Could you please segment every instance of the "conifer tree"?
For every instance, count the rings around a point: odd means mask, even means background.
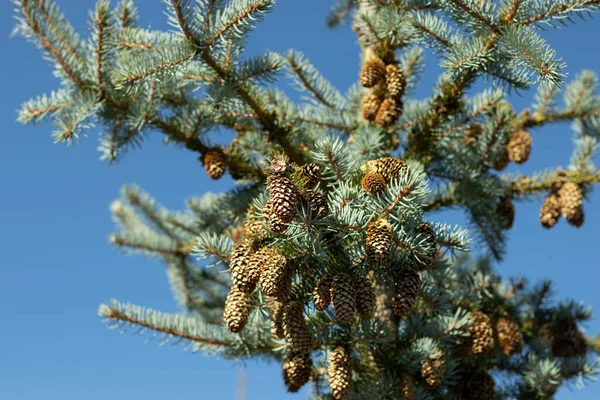
[[[18,118],[23,124],[52,120],[54,141],[71,145],[95,125],[100,133],[100,157],[112,164],[143,143],[145,135],[158,134],[196,156],[209,178],[218,179],[228,172],[238,185],[227,192],[189,199],[187,211],[168,211],[142,190],[128,185],[111,207],[119,228],[110,241],[124,251],[160,258],[165,264],[174,293],[186,312],[174,315],[116,301],[99,306],[99,314],[113,327],[140,327],[188,344],[190,348],[234,359],[256,357],[281,362],[283,383],[292,393],[311,383],[316,399],[551,399],[561,385],[593,378],[598,373],[598,341],[585,337],[580,325],[592,317],[589,309],[574,301],[553,299],[551,281],[532,285],[522,280],[502,280],[493,267],[507,251],[505,242],[516,215],[515,203],[539,200],[541,226],[551,228],[563,217],[574,229],[584,223],[584,199],[600,176],[593,162],[600,135],[600,101],[597,77],[588,70],[565,82],[564,63],[543,37],[543,30],[586,16],[600,8],[600,0],[338,0],[327,21],[333,27],[349,19],[362,48],[362,68],[354,86],[342,94],[297,50],[245,58],[244,48],[253,28],[275,7],[275,0],[164,0],[171,31],[142,29],[133,1],[98,0],[89,17],[90,33],[86,40],[76,33],[53,0],[14,0],[18,32],[40,48],[53,67],[61,88],[23,103]],[[572,121],[574,151],[567,169],[552,166],[529,177],[501,173],[508,163],[525,163],[535,148],[535,134],[548,124]],[[417,100],[410,96],[424,68],[424,52],[432,47],[444,71],[429,98]],[[307,98],[296,105],[273,84],[285,69]],[[468,216],[465,228],[437,222],[433,211],[452,207],[461,209]],[[507,94],[512,89],[537,91],[531,109],[514,110]],[[226,146],[215,145],[210,134],[221,126],[235,131],[236,137]],[[479,93],[473,87],[479,81],[495,83]],[[482,256],[469,259],[464,252],[473,249]]]

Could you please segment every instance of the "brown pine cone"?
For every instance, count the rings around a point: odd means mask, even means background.
[[[352,321],[356,312],[356,296],[351,277],[345,273],[337,273],[332,280],[331,293],[331,300],[336,318],[339,323],[344,323]]]
[[[314,188],[320,179],[321,168],[318,164],[309,163],[311,164],[306,164],[299,168],[299,175],[306,183],[306,188],[310,189]]]
[[[490,318],[485,314],[476,310],[472,315],[473,323],[466,329],[470,336],[465,339],[465,344],[469,345],[472,355],[484,355],[489,353],[493,349],[494,345],[493,327]]]
[[[390,224],[387,220],[383,219],[372,222],[367,228],[366,243],[366,252],[367,262],[371,265],[384,265],[390,255],[393,238],[392,228]]]
[[[357,310],[360,316],[364,318],[370,318],[374,315],[376,307],[376,297],[371,282],[367,278],[363,277],[358,277],[354,280],[354,284],[356,299],[356,304]]]
[[[385,79],[386,71],[386,67],[383,61],[376,57],[370,59],[366,61],[360,73],[360,84],[365,87],[370,88],[374,86],[381,81]]]
[[[558,196],[554,193],[550,193],[543,202],[540,212],[539,216],[539,220],[542,226],[547,229],[553,227],[558,221],[561,215],[560,210],[560,204]]]
[[[437,387],[441,382],[445,374],[446,370],[446,365],[445,360],[441,351],[436,355],[438,356],[424,360],[421,367],[421,375],[423,379],[425,384],[429,387]]]
[[[383,177],[380,173],[376,172],[366,173],[361,182],[363,188],[369,195],[374,195],[385,190],[386,189],[386,185],[385,181]]]
[[[391,98],[399,100],[404,93],[406,85],[405,77],[401,69],[396,65],[391,64],[386,67],[386,79],[387,93]]]
[[[523,343],[523,335],[518,325],[513,321],[507,318],[501,317],[496,321],[495,330],[498,344],[502,352],[507,356],[519,353],[522,351]]]
[[[227,297],[224,308],[224,314],[223,318],[229,331],[236,333],[240,332],[246,324],[251,310],[251,304],[250,295],[242,291],[234,285],[230,290]]]
[[[463,135],[462,141],[465,145],[470,146],[474,146],[477,140],[483,131],[483,126],[479,123],[474,123],[466,128]]]
[[[384,128],[388,127],[394,124],[400,117],[402,115],[403,105],[402,101],[391,98],[386,98],[381,104],[377,112],[375,120],[376,124]]]
[[[275,302],[276,306],[272,314],[272,327],[271,331],[273,335],[280,339],[286,338],[283,327],[283,317],[284,305],[279,302]]]
[[[411,174],[407,164],[402,160],[390,157],[384,157],[376,160],[368,161],[361,169],[363,172],[368,173],[377,172],[381,174],[386,182],[387,183],[394,179],[398,179],[402,176]]]
[[[273,157],[270,163],[268,171],[270,175],[277,176],[284,175],[288,167],[288,160],[287,156],[281,154]]]
[[[322,311],[328,308],[331,301],[331,297],[330,292],[331,290],[332,280],[330,275],[324,274],[317,282],[316,286],[313,292],[313,302],[316,309]]]
[[[201,160],[204,165],[207,175],[212,179],[217,180],[221,178],[224,174],[226,170],[227,166],[227,157],[224,152],[221,148],[216,147],[210,149],[201,155]]]
[[[303,308],[301,304],[295,300],[286,305],[284,309],[282,322],[285,336],[290,347],[295,351],[303,353],[309,353],[313,347],[313,340],[303,315]]]
[[[294,217],[296,213],[296,207],[297,199],[296,190],[291,180],[284,176],[277,176],[269,181],[270,199],[273,212],[285,223],[289,223]]]
[[[578,228],[582,226],[584,222],[585,218],[583,207],[580,207],[577,211],[577,212],[573,217],[572,219],[568,221],[571,225],[576,227]]]
[[[551,323],[548,336],[551,340],[550,344],[551,344],[552,355],[555,357],[584,357],[587,353],[588,347],[586,338],[579,330],[576,321],[571,317],[561,317]]]
[[[377,95],[373,93],[369,93],[363,97],[361,104],[361,111],[363,118],[367,121],[375,121],[378,111],[382,103],[381,99]]]
[[[404,400],[414,400],[415,396],[415,390],[414,383],[411,377],[407,375],[405,375],[401,377],[400,390],[402,396]]]
[[[583,205],[583,194],[579,185],[569,181],[562,186],[558,193],[561,211],[562,216],[569,222],[574,221],[582,217],[578,214],[582,214],[580,211]]]
[[[515,217],[515,207],[510,196],[501,198],[496,211],[502,222],[502,227],[505,231],[511,229],[514,223]]]
[[[437,254],[437,238],[436,234],[434,230],[429,223],[425,222],[419,225],[416,230],[417,232],[422,238],[419,242],[426,248],[423,256],[416,260],[415,265],[418,270],[423,270],[427,269],[432,266],[434,260]]]
[[[409,268],[405,268],[399,274],[394,283],[394,290],[392,300],[392,307],[395,314],[400,317],[404,317],[408,316],[412,313],[412,309],[417,297],[420,292],[420,278],[418,273]]]
[[[312,215],[317,219],[322,219],[326,217],[329,213],[329,207],[326,199],[321,193],[313,191],[309,191],[306,195],[306,200],[311,210]]]
[[[352,384],[351,361],[350,355],[346,349],[338,345],[332,352],[329,360],[328,369],[329,383],[332,395],[335,400],[343,400],[349,395]]]
[[[277,252],[277,249],[266,247],[264,250],[264,254],[261,258],[262,266],[259,283],[261,291],[267,296],[278,297],[282,296],[282,290],[285,290],[284,283],[287,272],[287,265],[285,257]]]
[[[313,362],[309,353],[292,352],[283,360],[283,374],[284,380],[289,392],[296,392],[310,380],[311,376]]]
[[[495,161],[493,167],[493,168],[498,171],[503,171],[508,165],[510,161],[508,151],[505,147],[501,153]]]
[[[248,266],[252,257],[253,249],[250,243],[246,242],[243,242],[235,247],[231,255],[229,268],[233,284],[240,290],[245,292],[250,293],[255,289],[257,281],[257,275],[249,273]]]
[[[532,146],[532,138],[529,132],[525,131],[518,131],[511,135],[507,147],[509,160],[518,164],[521,164],[527,161],[530,155]]]
[[[266,202],[264,207],[262,211],[262,215],[266,218],[270,230],[275,233],[281,233],[285,232],[287,228],[287,224],[273,211],[273,206],[270,200]]]

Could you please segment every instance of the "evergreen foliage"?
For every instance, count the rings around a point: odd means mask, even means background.
[[[244,48],[253,28],[275,7],[275,0],[164,0],[171,32],[141,29],[134,2],[98,0],[89,17],[89,37],[84,40],[72,28],[53,0],[13,0],[17,23],[15,30],[38,46],[53,67],[61,88],[23,103],[17,118],[23,123],[54,122],[54,141],[72,144],[98,125],[101,158],[112,163],[142,144],[146,135],[160,133],[165,140],[195,153],[211,178],[218,179],[227,171],[238,185],[228,192],[189,199],[186,212],[168,211],[137,187],[127,187],[111,208],[119,229],[110,239],[120,249],[162,259],[175,294],[186,312],[175,316],[115,301],[98,308],[111,327],[135,328],[203,352],[233,358],[260,357],[283,361],[284,382],[292,392],[312,379],[315,398],[390,399],[494,398],[551,399],[560,385],[592,379],[598,372],[598,339],[587,339],[578,327],[592,316],[589,309],[571,301],[553,299],[551,282],[531,285],[522,280],[502,280],[492,267],[506,252],[506,236],[515,216],[514,203],[546,198],[539,219],[546,229],[555,225],[561,215],[576,228],[584,222],[584,198],[600,177],[593,161],[600,136],[600,100],[596,75],[586,70],[566,84],[564,64],[540,31],[583,18],[600,7],[598,0],[341,0],[333,7],[327,23],[332,27],[351,19],[362,48],[365,67],[356,86],[342,94],[297,50],[245,58]],[[535,132],[547,124],[571,120],[575,147],[568,169],[552,168],[527,177],[500,173],[509,161],[523,163],[535,148]],[[410,97],[424,68],[424,48],[432,48],[444,70],[429,98],[418,100]],[[434,211],[454,207],[465,210],[470,230],[436,221]],[[507,99],[509,90],[537,90],[531,109],[515,111]],[[285,69],[304,96],[297,105],[273,84]],[[211,132],[223,127],[235,130],[236,137],[223,148],[212,141]],[[475,94],[472,87],[479,79],[492,80],[494,87]],[[485,249],[486,257],[470,259],[463,254],[470,248]]]

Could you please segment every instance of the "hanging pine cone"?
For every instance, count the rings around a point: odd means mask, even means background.
[[[363,178],[361,182],[363,188],[369,195],[374,195],[383,191],[386,189],[386,185],[385,181],[383,177],[380,173],[376,172],[371,172],[366,174]]]
[[[385,157],[369,161],[360,169],[366,173],[377,172],[381,174],[386,182],[389,183],[393,179],[397,179],[405,175],[409,175],[410,172],[407,164],[402,160],[390,157]]]
[[[414,400],[415,398],[415,390],[414,383],[411,377],[407,375],[403,375],[400,381],[400,392],[404,400]]]
[[[392,300],[392,307],[395,314],[400,317],[405,317],[411,314],[413,306],[420,291],[420,278],[418,273],[409,268],[405,268],[400,273],[395,280],[394,285],[394,290]]]
[[[425,384],[430,387],[434,387],[438,386],[441,382],[445,374],[446,368],[445,360],[441,351],[438,351],[434,357],[424,360],[421,367],[421,375],[423,379]]]
[[[464,400],[496,400],[495,384],[494,380],[486,370],[480,370],[475,372],[469,373],[462,377],[460,381],[452,388],[452,392],[460,398]]]
[[[255,275],[249,273],[248,266],[251,259],[253,250],[251,246],[248,242],[243,242],[236,246],[233,251],[230,258],[230,266],[229,266],[232,282],[239,290],[250,293],[254,290],[258,279]]]
[[[224,308],[224,314],[223,318],[227,326],[228,330],[234,333],[237,333],[241,331],[247,323],[251,308],[250,295],[240,290],[237,286],[232,286],[227,296]]]
[[[287,224],[273,211],[273,206],[270,200],[266,202],[264,207],[262,211],[262,215],[267,219],[267,223],[271,231],[275,233],[281,233],[285,232],[287,228]]]
[[[309,191],[306,195],[306,200],[311,210],[311,214],[317,219],[322,219],[326,217],[329,213],[329,209],[327,201],[325,197],[321,193],[313,191]]]
[[[316,309],[322,311],[328,308],[331,301],[331,293],[332,280],[330,275],[325,274],[318,280],[313,293],[313,302]]]
[[[259,285],[261,290],[266,296],[279,297],[283,295],[282,291],[285,290],[284,283],[287,271],[285,257],[277,252],[277,249],[266,247],[260,250],[264,250],[264,255],[261,256],[260,260],[263,264],[258,266],[261,268]]]
[[[405,77],[401,69],[396,65],[391,64],[386,67],[386,80],[387,92],[390,97],[394,99],[399,100],[404,93],[406,85]]]
[[[303,309],[301,304],[296,301],[292,301],[285,306],[282,320],[284,333],[290,347],[295,351],[303,353],[308,353],[312,350],[313,342],[311,335],[303,315]]]
[[[385,79],[386,71],[386,67],[383,61],[376,57],[370,59],[366,61],[360,73],[360,84],[365,87],[370,88],[374,86],[381,81]]]
[[[364,277],[357,277],[354,281],[355,294],[356,298],[356,304],[357,310],[360,316],[364,318],[370,318],[374,315],[376,307],[376,296],[370,281]]]
[[[483,131],[483,126],[479,123],[474,123],[466,128],[463,134],[462,142],[468,146],[474,146],[477,140]]]
[[[519,353],[522,351],[523,343],[523,335],[518,325],[513,321],[505,317],[501,317],[496,321],[495,330],[498,344],[502,352],[507,356]]]
[[[493,168],[498,171],[502,171],[506,168],[510,161],[508,151],[506,148],[503,148],[501,152],[496,159],[494,163]]]
[[[419,270],[423,270],[427,269],[432,266],[433,260],[435,259],[437,252],[437,238],[435,232],[429,223],[424,222],[419,225],[416,230],[419,235],[423,238],[420,241],[424,248],[424,253],[419,259],[415,260],[415,267]]]
[[[539,218],[541,225],[545,228],[550,228],[554,226],[559,219],[561,214],[560,209],[560,204],[558,196],[554,193],[550,193],[546,198],[543,203],[540,211]]]
[[[561,212],[562,216],[569,222],[574,221],[578,218],[580,218],[580,210],[583,204],[583,194],[579,185],[569,181],[564,184],[558,193],[559,197]]]
[[[273,211],[284,223],[288,223],[293,219],[296,212],[296,207],[297,199],[295,187],[290,179],[284,176],[277,176],[270,180],[269,184],[270,196]]]
[[[352,386],[351,363],[350,355],[346,349],[338,345],[332,352],[329,360],[328,369],[329,383],[332,395],[335,400],[344,400],[349,394]]]
[[[221,178],[224,174],[226,170],[227,166],[227,157],[222,149],[217,147],[216,148],[212,148],[202,154],[201,159],[204,165],[207,174],[211,179],[217,180]]]
[[[366,243],[366,252],[367,262],[371,265],[384,265],[390,255],[393,238],[392,228],[390,224],[387,220],[383,219],[372,222],[367,228]]]
[[[310,189],[314,188],[319,181],[320,180],[321,168],[319,165],[311,163],[312,164],[306,164],[299,168],[299,176],[306,182],[306,187]]]
[[[373,93],[369,93],[363,97],[361,104],[361,111],[363,118],[367,121],[375,121],[378,111],[381,106],[382,102],[379,97]]]
[[[282,278],[281,288],[277,292],[275,296],[276,299],[281,302],[287,302],[288,299],[292,291],[293,287],[293,279],[291,271],[288,266],[286,269]]]
[[[283,360],[283,374],[284,380],[289,392],[296,392],[310,380],[313,363],[310,354],[306,353],[292,352]]]
[[[567,221],[572,225],[578,228],[582,226],[584,222],[585,218],[583,207],[580,207],[575,214],[572,219]]]
[[[402,101],[391,98],[386,98],[381,104],[377,112],[375,120],[376,124],[384,128],[388,127],[394,124],[399,118],[402,115],[403,105]]]
[[[284,305],[279,302],[275,302],[276,305],[272,315],[273,315],[272,322],[272,327],[271,331],[273,335],[280,339],[286,338],[283,327],[283,319]]]
[[[498,215],[501,219],[501,225],[504,230],[508,230],[511,229],[514,223],[515,215],[515,208],[513,203],[510,197],[506,196],[506,197],[501,198],[496,211]]]
[[[485,314],[478,311],[472,312],[472,324],[466,329],[470,336],[465,340],[465,344],[469,346],[470,350],[473,355],[484,355],[488,353],[492,350],[494,345],[493,328],[490,318]]]
[[[531,151],[532,145],[532,138],[529,132],[525,131],[518,131],[511,135],[507,147],[509,160],[517,164],[521,164],[527,161],[529,157]]]
[[[245,239],[252,243],[253,247],[257,247],[265,241],[268,237],[268,233],[264,226],[262,222],[258,220],[254,220],[249,222],[245,225],[245,229],[243,233]]]
[[[287,156],[279,154],[279,155],[274,156],[270,163],[268,171],[270,175],[275,176],[279,176],[285,174],[288,166],[288,160]]]
[[[550,340],[552,355],[555,357],[582,357],[586,355],[588,347],[587,342],[584,336],[578,329],[576,321],[571,317],[562,317],[550,323],[548,336]]]
[[[356,312],[356,295],[351,277],[345,273],[338,273],[333,277],[331,288],[331,300],[336,318],[339,323],[344,323],[352,321]]]

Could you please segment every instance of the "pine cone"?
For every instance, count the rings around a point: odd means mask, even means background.
[[[523,343],[523,335],[518,325],[513,321],[507,318],[501,317],[496,321],[495,330],[498,344],[502,352],[507,356],[519,353],[522,351]]]
[[[400,392],[404,400],[414,400],[415,398],[415,390],[414,383],[411,377],[407,375],[403,375],[400,381]]]
[[[367,278],[363,277],[359,277],[354,280],[354,284],[356,299],[356,304],[357,310],[360,316],[364,318],[370,318],[374,315],[376,307],[376,297],[371,282]]]
[[[282,302],[287,302],[288,299],[292,292],[293,286],[293,280],[292,273],[288,266],[285,271],[283,276],[281,286],[276,295],[275,296],[276,299]]]
[[[546,335],[551,339],[551,345],[552,355],[555,357],[584,357],[587,353],[587,342],[584,336],[578,329],[576,321],[571,317],[561,317],[554,321],[550,325],[550,334]]]
[[[539,216],[539,220],[541,224],[544,228],[550,228],[554,226],[558,221],[560,217],[560,206],[559,197],[554,193],[550,193],[546,198],[541,208]]]
[[[445,360],[441,351],[440,351],[438,355],[434,357],[424,360],[421,367],[421,375],[423,379],[425,384],[429,387],[434,387],[438,386],[441,382],[445,374],[446,368]]]
[[[307,188],[311,189],[314,188],[319,181],[320,180],[321,168],[319,165],[310,163],[312,164],[306,164],[299,168],[299,175],[306,183]]]
[[[350,356],[346,349],[338,345],[332,352],[329,360],[328,369],[329,383],[332,395],[335,400],[341,400],[346,398],[349,394],[352,386],[351,361]]]
[[[247,223],[244,230],[243,234],[245,239],[252,243],[253,247],[257,247],[268,238],[268,233],[264,226],[262,222],[258,220],[254,220]]]
[[[361,182],[363,188],[369,195],[374,195],[385,190],[386,189],[386,185],[385,181],[383,177],[380,173],[376,172],[366,173]]]
[[[306,195],[306,200],[311,210],[312,215],[317,219],[322,219],[326,217],[329,213],[329,207],[326,199],[321,193],[313,191],[309,191]]]
[[[384,265],[390,255],[393,238],[392,228],[390,224],[387,220],[383,219],[381,220],[375,221],[370,224],[367,229],[366,242],[366,252],[367,262],[371,265]]]
[[[400,273],[394,283],[394,291],[392,299],[392,307],[395,314],[400,317],[405,317],[411,314],[413,306],[420,291],[420,278],[417,272],[405,267]]]
[[[405,77],[401,69],[396,65],[391,64],[386,67],[386,80],[387,90],[388,94],[391,98],[399,100],[404,93],[406,85]]]
[[[277,176],[270,180],[269,184],[270,196],[273,212],[285,223],[289,223],[294,217],[296,213],[296,205],[297,201],[296,190],[291,180],[284,176]]]
[[[565,183],[569,182],[569,180],[566,172],[561,170],[560,169],[557,173],[555,178],[551,186],[551,191],[557,193],[562,187]]]
[[[213,179],[216,180],[220,179],[224,174],[226,170],[227,166],[227,157],[222,149],[217,147],[216,148],[212,148],[207,151],[202,155],[201,160],[204,164],[205,170],[208,176]]]
[[[309,353],[292,352],[283,360],[283,374],[284,380],[289,392],[296,392],[310,380],[311,376],[313,362]]]
[[[287,156],[283,155],[276,155],[270,163],[268,171],[270,175],[277,176],[283,175],[286,171],[288,166],[288,160]]]
[[[386,98],[381,104],[378,111],[376,115],[375,121],[377,125],[384,128],[388,127],[394,124],[399,118],[402,114],[403,104],[401,100],[396,100],[392,98]]]
[[[286,338],[283,327],[283,322],[284,306],[281,302],[276,302],[277,305],[273,313],[272,322],[272,327],[271,331],[273,335],[280,339]]]
[[[330,275],[325,274],[318,280],[315,288],[313,292],[313,302],[316,309],[322,311],[328,308],[331,301],[331,295],[330,293],[332,284],[332,280]]]
[[[529,132],[525,131],[519,131],[511,135],[507,147],[509,160],[518,164],[521,164],[527,161],[531,152],[532,144],[532,138]]]
[[[480,370],[463,376],[456,386],[452,388],[452,392],[464,400],[496,400],[495,384],[494,380],[486,370]]]
[[[576,227],[578,228],[582,226],[584,222],[585,218],[583,207],[580,207],[577,211],[577,212],[573,217],[572,219],[568,221],[571,225]]]
[[[236,333],[240,332],[246,324],[251,310],[251,306],[250,295],[242,291],[238,287],[233,286],[228,293],[224,308],[224,314],[223,318],[229,331]]]
[[[472,313],[473,323],[466,329],[470,336],[464,341],[470,348],[472,355],[484,355],[488,353],[492,350],[494,345],[493,328],[490,318],[482,312],[477,311]]]
[[[229,266],[232,282],[239,290],[250,293],[255,289],[258,280],[257,275],[249,273],[249,269],[248,268],[253,250],[251,245],[247,242],[243,242],[236,246],[233,251],[230,258],[230,266]]]
[[[266,202],[264,207],[262,211],[262,215],[267,219],[267,223],[271,231],[275,233],[283,233],[287,228],[287,224],[281,220],[277,214],[273,210],[272,202],[270,200]]]
[[[285,290],[284,283],[287,271],[285,257],[277,252],[277,249],[266,247],[260,250],[264,250],[264,255],[261,256],[260,262],[262,262],[262,270],[260,273],[260,280],[259,282],[261,291],[267,296],[278,297],[282,296],[282,291]],[[257,267],[261,268],[260,263]]]
[[[409,175],[410,173],[408,166],[404,161],[390,157],[385,157],[367,162],[361,169],[363,172],[368,173],[377,172],[381,174],[386,182],[389,183],[393,179],[397,179],[405,175]]]
[[[498,171],[502,171],[506,168],[510,161],[508,151],[505,147],[500,154],[498,156],[494,163],[493,168]]]
[[[581,188],[576,184],[572,182],[566,182],[558,192],[561,211],[562,216],[569,222],[578,220],[576,218],[581,218],[579,214],[583,204],[583,194]]]
[[[367,121],[375,121],[378,111],[382,103],[381,99],[377,95],[373,93],[369,93],[363,97],[361,104],[361,111],[363,118]]]
[[[284,333],[290,347],[295,351],[303,353],[309,353],[313,347],[313,341],[309,330],[303,315],[303,307],[298,301],[292,301],[285,306],[282,320]]]
[[[344,323],[352,321],[356,312],[356,296],[353,284],[349,275],[345,273],[337,273],[332,280],[331,293],[331,300],[336,318],[339,323]]]
[[[511,229],[514,223],[515,217],[515,208],[513,203],[510,197],[501,198],[496,211],[498,215],[502,220],[502,227],[505,231]]]
[[[474,123],[466,128],[463,135],[462,141],[465,145],[470,146],[474,146],[477,140],[483,131],[483,126],[479,123]]]
[[[437,254],[437,238],[435,232],[429,223],[424,222],[419,225],[416,230],[419,235],[423,238],[420,240],[421,244],[425,247],[423,257],[414,261],[416,261],[415,266],[418,270],[422,270],[427,269],[431,266]]]
[[[360,73],[360,84],[365,87],[370,88],[374,86],[385,78],[386,74],[386,67],[383,61],[376,57],[370,59],[366,61]]]

